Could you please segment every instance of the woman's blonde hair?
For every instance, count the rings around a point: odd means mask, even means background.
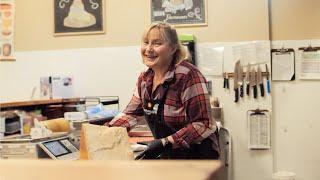
[[[145,31],[143,35],[143,39],[145,39],[147,38],[150,31],[154,29],[155,29],[159,30],[160,36],[162,39],[169,43],[169,45],[176,49],[175,53],[173,55],[173,60],[175,64],[176,64],[184,60],[186,60],[190,58],[190,55],[187,50],[180,42],[177,34],[176,29],[169,24],[164,22],[154,22],[156,23],[152,23]]]

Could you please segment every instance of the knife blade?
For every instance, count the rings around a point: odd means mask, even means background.
[[[239,76],[238,78],[239,72],[238,74],[239,70],[240,62],[239,60],[235,63],[234,72],[234,86],[235,98],[234,102],[238,102],[239,98],[239,87],[238,80]]]
[[[257,81],[259,85],[260,89],[260,93],[261,97],[264,97],[264,86],[263,82],[262,73],[260,66],[258,66],[257,75]]]
[[[250,93],[250,64],[249,62],[247,67],[245,79],[246,83],[246,93],[249,97]]]
[[[266,74],[267,82],[267,91],[270,95],[271,92],[270,81],[269,77],[270,79],[270,74],[268,69],[268,65],[266,64],[265,63],[266,70],[267,76]]]
[[[242,98],[244,95],[244,91],[243,86],[244,82],[242,81],[244,81],[243,72],[243,68],[240,63],[238,67],[239,68],[238,73],[238,82],[240,89],[240,97]]]
[[[251,72],[250,70],[250,86],[252,87],[253,91],[253,97],[256,98],[257,98],[257,87],[256,82],[257,84],[256,79],[256,72],[255,68],[252,68]]]

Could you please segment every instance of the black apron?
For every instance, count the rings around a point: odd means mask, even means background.
[[[164,107],[164,103],[167,93],[169,89],[169,85],[166,81],[162,86],[163,90],[163,94],[160,98],[155,100],[151,99],[145,97],[143,108],[144,110],[145,118],[153,135],[154,139],[159,139],[164,138],[173,134],[176,132],[165,123],[163,116]],[[189,149],[183,148],[177,148],[173,149],[171,146],[167,147],[165,151],[160,155],[161,159],[218,159],[219,153],[213,149],[213,143],[210,138],[206,138],[198,144],[191,144]]]

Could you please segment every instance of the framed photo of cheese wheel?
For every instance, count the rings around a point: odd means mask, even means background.
[[[151,3],[151,22],[159,21],[166,22],[167,22],[175,26],[206,26],[207,24],[207,12],[206,1],[208,0],[152,0]]]
[[[105,33],[105,22],[104,24],[105,18],[105,0],[54,0],[54,35],[57,36],[69,35],[90,34],[94,34]]]
[[[14,42],[14,21],[15,7],[14,0],[1,0],[0,3],[0,60],[3,61],[12,61],[14,60],[13,56],[14,46],[13,48]]]

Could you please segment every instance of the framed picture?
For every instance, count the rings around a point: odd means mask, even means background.
[[[175,26],[202,26],[207,25],[207,13],[206,0],[151,0],[151,21],[153,22],[158,21],[167,22]]]
[[[54,36],[66,35],[89,34],[105,33],[105,25],[104,23],[105,19],[104,14],[105,16],[104,8],[105,5],[104,0],[54,0]]]

